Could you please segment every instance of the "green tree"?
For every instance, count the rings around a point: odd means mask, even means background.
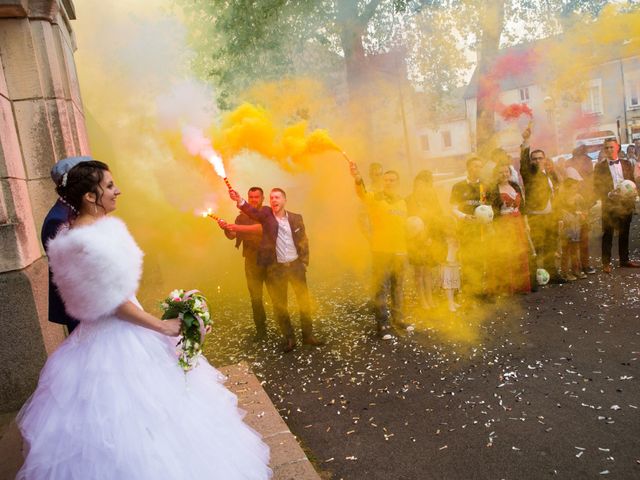
[[[183,8],[197,56],[194,62],[197,72],[218,85],[222,107],[233,105],[236,94],[257,81],[278,79],[290,74],[308,74],[320,79],[325,71],[345,70],[351,100],[362,100],[360,94],[368,88],[371,78],[366,57],[401,47],[407,52],[411,81],[422,86],[435,112],[454,88],[462,84],[470,68],[470,52],[478,53],[477,69],[480,75],[486,75],[502,47],[559,33],[577,22],[591,21],[610,0],[279,0],[176,0]],[[494,121],[490,98],[478,105],[477,116],[480,139],[492,137]]]
[[[246,0],[231,1],[219,0],[177,0],[183,7],[197,54],[196,67],[201,75],[215,80],[226,98],[257,80],[268,80],[288,74],[305,72],[318,65],[318,57],[306,62],[309,48],[324,52],[321,65],[333,65],[339,58],[345,70],[350,93],[354,95],[368,82],[366,56],[385,51],[401,44],[400,31],[404,19],[432,2],[416,2],[397,0],[372,0],[360,2],[353,0],[320,1]]]

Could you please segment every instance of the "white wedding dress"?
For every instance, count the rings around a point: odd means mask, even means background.
[[[16,418],[25,442],[25,462],[17,479],[103,480],[156,480],[263,479],[272,476],[268,466],[269,450],[256,432],[243,423],[235,396],[222,385],[224,378],[202,358],[197,367],[185,374],[178,365],[173,339],[120,319],[114,315],[115,309],[127,299],[134,300],[141,273],[142,253],[120,220],[108,217],[88,226],[62,231],[48,245],[50,265],[68,312],[82,322],[49,358],[41,373],[37,389]]]

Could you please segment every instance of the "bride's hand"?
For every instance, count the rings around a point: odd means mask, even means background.
[[[172,337],[178,336],[180,334],[181,320],[178,318],[173,319],[165,320],[161,322],[161,328],[160,333]]]

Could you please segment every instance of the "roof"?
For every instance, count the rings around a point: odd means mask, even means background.
[[[508,48],[501,49],[498,56],[495,61],[494,65],[501,62],[511,64],[511,68],[507,68],[506,74],[498,79],[499,86],[501,91],[505,91],[528,86],[536,83],[537,52],[543,42],[550,42],[550,38],[541,40],[519,44]],[[465,90],[464,99],[475,98],[478,90],[479,66],[476,66],[472,76]]]
[[[493,73],[496,68],[505,70],[496,75],[500,91],[506,91],[521,88],[540,83],[543,76],[552,77],[553,73],[550,63],[544,59],[552,56],[547,54],[559,48],[569,48],[574,51],[577,58],[589,65],[595,66],[609,61],[613,61],[638,55],[640,51],[640,38],[636,38],[607,44],[596,43],[589,38],[585,38],[583,41],[567,46],[564,35],[558,35],[524,43],[502,49],[491,67]],[[479,66],[476,67],[463,95],[465,99],[476,98],[478,90]],[[566,52],[558,52],[567,57]],[[567,65],[563,62],[562,69]]]
[[[365,56],[366,64],[368,68],[375,72],[383,73],[401,78],[406,79],[407,75],[406,50],[403,48],[395,48],[395,49],[388,51]]]
[[[437,110],[431,109],[429,105],[430,99],[428,95],[422,92],[414,91],[411,99],[413,111],[415,112],[417,122],[420,124],[439,123],[446,123],[466,119],[466,104],[463,95],[465,87],[461,87],[454,90],[445,98],[441,99],[442,103],[438,106]]]

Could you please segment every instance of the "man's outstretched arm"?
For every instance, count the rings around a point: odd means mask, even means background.
[[[244,200],[237,191],[233,190],[229,190],[229,195],[231,200],[235,201],[238,208],[244,213],[254,220],[263,223],[266,219],[266,213],[264,209],[262,210],[257,209]]]
[[[349,161],[350,168],[350,172],[355,181],[356,194],[362,199],[365,197],[367,192],[364,183],[363,179],[355,162]]]
[[[522,137],[523,141],[520,147],[520,174],[522,178],[524,183],[528,182],[529,177],[531,172],[530,168],[530,149],[529,140],[531,136],[531,123],[523,132]]]

